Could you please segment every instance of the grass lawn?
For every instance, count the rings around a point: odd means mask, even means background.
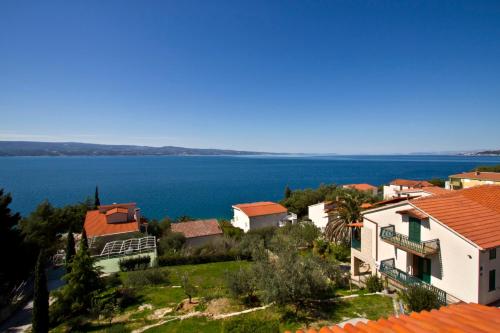
[[[136,288],[136,292],[140,297],[140,301],[116,316],[124,318],[125,322],[109,324],[89,324],[85,327],[85,331],[100,332],[126,332],[158,322],[160,319],[147,318],[157,310],[169,307],[173,309],[186,298],[183,289],[179,287],[181,276],[186,272],[198,289],[198,296],[211,299],[229,296],[225,283],[225,271],[233,271],[242,266],[247,266],[251,264],[245,261],[239,262],[234,261],[216,263],[174,266],[161,268],[170,272],[170,283],[166,285],[149,285]],[[320,309],[313,310],[306,317],[296,318],[292,316],[284,316],[275,306],[241,316],[252,317],[279,322],[280,331],[289,330],[294,330],[308,326],[319,327],[325,325],[331,325],[355,317],[364,317],[370,319],[376,319],[393,314],[392,298],[379,295],[364,295],[366,291],[352,290],[354,291],[338,290],[337,295],[358,294],[362,296],[341,300],[335,303],[322,305]],[[203,317],[194,317],[183,320],[175,320],[151,329],[146,332],[223,332],[224,320],[214,320]],[[243,307],[234,300],[230,300],[229,305],[220,310],[224,313],[241,310]],[[139,306],[149,304],[153,308],[139,311]],[[161,319],[181,314],[174,311]],[[122,278],[126,278],[128,272],[120,273]],[[62,326],[54,330],[54,332],[61,332]]]

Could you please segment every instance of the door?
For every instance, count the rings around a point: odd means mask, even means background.
[[[410,217],[409,220],[409,239],[412,241],[416,242],[420,242],[421,240],[421,225],[420,220],[412,217]]]
[[[423,281],[427,283],[430,283],[431,275],[431,260],[426,258],[417,257],[418,263],[418,273],[417,277]]]

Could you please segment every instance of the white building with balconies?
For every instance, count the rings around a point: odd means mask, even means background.
[[[351,271],[353,278],[361,280],[366,274],[378,274],[385,278],[395,287],[403,287],[414,284],[419,284],[436,292],[443,303],[450,303],[458,300],[483,304],[488,304],[500,299],[500,253],[497,259],[497,249],[500,245],[500,186],[490,186],[486,185],[437,195],[418,198],[376,208],[364,212],[362,224],[353,227],[351,251]]]

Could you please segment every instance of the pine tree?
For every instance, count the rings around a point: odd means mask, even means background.
[[[76,313],[83,314],[89,313],[92,305],[92,299],[94,292],[100,289],[101,285],[98,268],[94,267],[94,262],[88,250],[85,246],[80,246],[72,261],[70,272],[64,276],[64,280],[68,283],[62,289],[63,298],[70,304],[71,311]]]
[[[285,198],[286,199],[290,198],[291,194],[292,196],[292,191],[288,185],[285,188],[284,194]]]
[[[33,307],[32,330],[33,333],[44,333],[48,332],[49,326],[49,295],[47,287],[47,279],[45,269],[45,263],[44,254],[40,251],[38,258],[35,270],[34,300]]]
[[[71,226],[68,232],[66,248],[66,269],[68,274],[71,270],[71,263],[76,252],[75,251],[75,242],[73,234],[73,230]]]
[[[98,189],[97,185],[95,191],[94,204],[94,208],[96,209],[101,205],[100,202]]]

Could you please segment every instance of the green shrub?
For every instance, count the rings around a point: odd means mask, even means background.
[[[239,260],[247,260],[252,257],[248,255],[224,254],[216,254],[212,255],[190,255],[186,256],[178,255],[164,255],[158,258],[158,266],[169,266],[180,265],[197,264],[219,262]]]
[[[116,324],[106,328],[105,332],[108,333],[127,333],[131,331],[130,329],[125,326],[125,324]]]
[[[419,312],[423,310],[427,310],[438,309],[441,305],[438,298],[437,294],[430,290],[422,286],[417,285],[406,288],[408,289],[401,291],[398,293],[399,297],[409,310],[412,311]]]
[[[330,251],[331,253],[338,261],[343,262],[349,261],[350,257],[350,249],[348,246],[341,244],[331,244],[330,247]]]
[[[263,318],[243,317],[240,316],[224,321],[223,330],[224,333],[279,333],[279,322],[276,320],[272,320]]]
[[[169,283],[169,272],[163,269],[155,268],[144,270],[143,271],[129,272],[125,279],[125,284],[128,286],[137,287],[147,285],[154,285],[165,284]]]
[[[323,239],[317,239],[314,241],[313,248],[313,253],[320,256],[324,256],[329,252],[330,248],[329,242]]]
[[[151,262],[151,258],[148,256],[138,256],[140,257],[135,257],[123,259],[122,258],[119,262],[119,266],[121,271],[127,271],[140,270],[145,269],[149,267]]]
[[[367,290],[372,293],[374,292],[378,292],[382,291],[383,287],[383,281],[376,275],[371,275],[365,280]]]
[[[186,241],[184,234],[175,232],[169,232],[161,238],[158,245],[158,250],[160,254],[173,253],[174,253],[182,249]]]

